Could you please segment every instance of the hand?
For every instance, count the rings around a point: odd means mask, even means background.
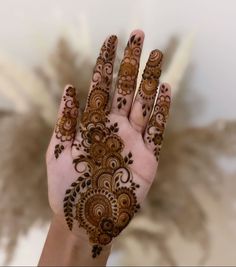
[[[165,127],[170,105],[170,85],[162,84],[158,87],[161,70],[162,54],[158,49],[151,52],[145,68],[139,88],[135,97],[136,84],[142,47],[144,38],[144,32],[137,30],[132,32],[124,53],[124,57],[121,63],[113,99],[111,94],[113,66],[117,44],[117,38],[113,35],[107,38],[102,46],[93,74],[87,102],[84,112],[80,114],[76,89],[70,85],[65,88],[60,107],[56,126],[47,151],[47,164],[50,206],[56,215],[64,217],[70,230],[79,233],[83,228],[93,246],[92,254],[95,258],[104,246],[110,243],[128,224],[139,208],[152,184],[156,171]],[[157,90],[158,95],[155,103]]]

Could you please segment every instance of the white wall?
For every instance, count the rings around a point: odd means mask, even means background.
[[[81,21],[87,21],[89,32],[92,38],[90,44],[93,49],[93,55],[95,56],[102,41],[108,33],[123,33],[127,35],[134,28],[140,27],[146,32],[145,52],[155,47],[164,48],[170,37],[177,34],[183,36],[194,30],[196,34],[192,58],[194,66],[193,87],[203,98],[206,103],[206,111],[200,113],[194,123],[206,123],[213,119],[222,118],[235,118],[236,114],[235,102],[236,96],[236,83],[235,78],[236,62],[235,58],[236,36],[235,26],[236,22],[236,1],[232,0],[177,0],[122,0],[116,1],[102,0],[98,1],[88,0],[84,1],[74,0],[53,0],[49,1],[45,0],[36,1],[26,0],[10,0],[6,1],[0,0],[0,49],[8,52],[13,56],[24,62],[35,64],[42,60],[52,45],[55,37],[66,31],[79,38],[75,41],[80,43]]]

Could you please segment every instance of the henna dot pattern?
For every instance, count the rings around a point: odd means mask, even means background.
[[[142,106],[143,114],[144,118],[151,110],[153,106],[149,103],[153,103],[154,102],[150,101],[155,99],[157,89],[159,84],[159,80],[161,73],[161,65],[163,57],[161,51],[157,50],[153,50],[150,54],[150,55],[143,73],[142,78],[138,91],[139,101],[143,102]]]
[[[78,111],[79,105],[78,101],[76,97],[76,90],[74,87],[70,86],[66,89],[66,92],[63,98],[64,104],[63,115],[58,120],[55,128],[56,138],[60,140],[62,142],[55,146],[54,153],[55,157],[58,158],[61,153],[64,149],[64,145],[62,143],[64,142],[73,140],[76,132],[76,127],[78,115]]]
[[[81,141],[77,141],[76,147],[81,153],[73,161],[74,168],[78,174],[77,178],[65,192],[64,203],[63,202],[65,219],[70,230],[76,225],[85,229],[93,246],[92,251],[92,256],[95,257],[99,255],[103,247],[110,243],[128,224],[139,208],[135,192],[139,186],[133,180],[132,173],[129,166],[133,163],[133,157],[131,152],[124,156],[124,142],[119,136],[119,127],[118,123],[110,124],[107,108],[109,97],[109,91],[113,67],[112,61],[114,56],[116,37],[112,35],[104,44],[102,48],[93,73],[91,90],[88,97],[86,108],[82,116],[79,128],[81,136]],[[61,140],[68,140],[74,137],[74,133],[62,125],[68,112],[65,111],[59,120],[56,128],[57,138]],[[140,53],[139,49],[130,49],[129,53],[133,54]],[[137,71],[133,61],[126,64],[132,64],[128,68]],[[131,44],[135,46],[140,42],[133,37]],[[71,120],[70,125],[74,124],[74,117],[68,116]],[[71,101],[71,95],[69,96],[64,101]],[[129,91],[123,87],[124,93]]]
[[[158,162],[159,159],[160,151],[163,138],[164,131],[167,120],[168,115],[171,102],[170,91],[170,87],[166,84],[161,84],[160,89],[158,90],[160,90],[154,110],[148,125],[147,131],[147,135],[146,140],[147,138],[148,143],[153,143],[155,148],[154,149],[154,153]]]
[[[81,129],[82,139],[82,148],[85,153],[74,160],[74,164],[75,168],[80,175],[76,182],[73,183],[66,193],[64,201],[64,212],[68,226],[72,230],[75,218],[79,226],[84,228],[87,232],[89,236],[90,242],[94,244],[92,253],[95,258],[101,251],[101,247],[110,243],[127,225],[139,208],[134,190],[139,187],[133,181],[132,174],[128,166],[133,163],[131,152],[126,156],[121,156],[124,146],[123,142],[116,133],[118,125],[112,125],[108,126],[106,112],[99,110],[101,120],[89,121],[82,120],[83,122]],[[90,114],[97,113],[97,108],[89,109]]]
[[[134,92],[134,91],[136,87],[136,80],[138,72],[139,66],[139,59],[141,52],[142,41],[140,36],[134,34],[130,38],[128,42],[124,53],[124,57],[121,63],[120,69],[118,74],[117,87],[117,88],[119,95],[117,98],[117,105],[118,109],[121,109],[123,105],[124,106],[125,106],[127,102],[126,97],[127,96]]]

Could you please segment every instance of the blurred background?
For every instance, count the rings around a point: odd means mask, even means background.
[[[157,177],[143,208],[115,244],[108,265],[193,265],[236,266],[236,260],[236,156],[236,81],[235,77],[236,63],[235,57],[236,37],[235,27],[236,21],[236,2],[232,0],[200,0],[196,1],[184,0],[125,0],[113,1],[103,0],[97,1],[53,0],[49,1],[11,0],[5,1],[1,0],[0,19],[0,189],[1,196],[0,209],[0,265],[37,265],[48,229],[51,215],[47,200],[47,192],[44,156],[52,130],[61,93],[65,84],[70,83],[78,87],[82,103],[84,103],[92,71],[101,43],[108,34],[117,34],[119,38],[119,47],[116,66],[117,70],[129,33],[136,28],[144,29],[146,36],[141,65],[141,71],[151,49],[158,48],[165,52],[162,81],[168,82],[172,85],[174,99],[164,143]]]

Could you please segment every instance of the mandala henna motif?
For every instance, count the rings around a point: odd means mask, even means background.
[[[147,115],[148,111],[150,112],[152,108],[152,101],[151,102],[149,101],[155,99],[157,89],[159,84],[159,80],[161,73],[161,65],[163,56],[160,50],[153,50],[150,54],[150,55],[143,73],[142,78],[138,91],[138,98],[137,98],[142,104],[143,115],[144,117]]]
[[[109,97],[110,78],[112,74],[112,60],[114,56],[115,44],[116,38],[112,35],[103,46],[97,61],[92,80],[93,83],[88,98],[86,109],[82,116],[80,126],[81,142],[76,144],[77,148],[81,153],[73,162],[75,169],[78,174],[78,178],[66,191],[64,201],[64,213],[67,224],[71,231],[75,223],[86,230],[90,241],[93,245],[92,252],[92,256],[95,257],[100,254],[102,247],[110,243],[128,224],[139,208],[135,192],[139,186],[133,180],[132,173],[129,166],[133,163],[131,151],[127,155],[123,155],[124,145],[123,140],[118,136],[119,128],[118,123],[111,124],[109,120],[107,108]],[[128,69],[132,68],[131,77],[137,70],[136,62],[133,56],[140,52],[138,45],[139,41],[133,36],[130,41],[130,49],[126,52]],[[59,120],[56,128],[57,138],[61,140],[68,140],[69,137],[74,139],[74,131],[70,136],[68,131],[61,131],[61,125],[65,118]],[[129,92],[122,84],[121,89],[124,94]],[[63,112],[63,117],[68,114]]]
[[[139,59],[141,52],[141,45],[142,47],[141,37],[136,35],[132,35],[129,40],[124,53],[124,57],[121,63],[120,69],[118,74],[117,87],[118,92],[120,95],[117,99],[118,106],[117,104],[117,106],[119,110],[122,106],[126,105],[126,100],[125,96],[129,95],[135,90],[136,86],[136,78],[138,73],[139,65]]]
[[[84,154],[74,160],[74,164],[76,171],[80,173],[79,178],[71,186],[67,191],[64,201],[64,212],[68,226],[72,230],[74,219],[78,220],[78,225],[86,230],[89,236],[90,242],[94,244],[92,252],[94,258],[100,253],[102,246],[106,245],[124,229],[137,211],[139,207],[135,194],[135,190],[139,187],[133,180],[129,165],[133,163],[131,152],[125,158],[122,154],[124,147],[123,141],[116,133],[118,130],[118,124],[110,125],[105,111],[99,110],[102,120],[97,120],[89,121],[82,118],[81,132],[82,140],[82,147]],[[93,109],[88,109],[88,113],[98,112],[97,108]]]
[[[66,89],[66,92],[63,98],[64,102],[64,108],[62,117],[59,118],[56,124],[55,130],[56,136],[56,138],[60,140],[62,142],[69,141],[73,140],[76,132],[76,127],[78,115],[78,111],[79,105],[78,101],[76,97],[76,90],[74,87],[70,86]],[[54,153],[55,157],[58,158],[60,154],[64,149],[64,144],[60,143],[55,146]]]
[[[168,95],[169,90],[168,86],[164,84],[162,84],[159,90],[160,90],[154,110],[148,125],[147,132],[147,138],[146,138],[149,143],[153,143],[155,146],[154,152],[157,160],[158,162],[162,142],[163,140],[163,135],[169,111],[171,100],[171,98],[169,94]]]

